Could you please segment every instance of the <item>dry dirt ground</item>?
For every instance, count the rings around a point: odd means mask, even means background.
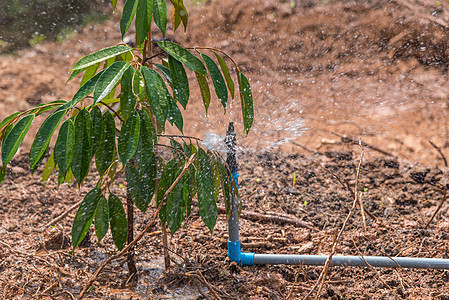
[[[178,33],[171,38],[187,46],[204,45],[219,47],[234,57],[251,79],[256,107],[256,126],[248,138],[238,137],[242,150],[239,155],[243,210],[264,214],[285,215],[307,222],[310,229],[283,223],[241,219],[241,238],[244,250],[261,253],[330,254],[334,239],[353,205],[355,188],[360,193],[365,213],[358,202],[336,247],[336,254],[436,257],[448,258],[449,232],[448,206],[445,202],[429,226],[424,228],[440,203],[445,200],[448,171],[444,158],[449,146],[447,123],[449,87],[447,83],[449,62],[448,6],[445,1],[325,1],[226,0],[209,2],[190,10],[191,21],[186,35]],[[95,181],[92,176],[80,191],[64,185],[59,188],[52,181],[44,190],[38,172],[29,176],[26,153],[32,140],[29,138],[12,164],[7,179],[0,187],[0,297],[7,299],[74,299],[85,283],[105,258],[116,251],[109,236],[98,247],[94,236],[82,247],[71,253],[70,230],[74,211],[52,228],[45,225],[82,198]],[[139,270],[137,281],[128,280],[125,259],[117,259],[108,266],[88,294],[91,299],[200,299],[213,297],[247,299],[298,299],[306,296],[315,284],[323,268],[302,266],[271,266],[241,267],[229,262],[226,248],[227,228],[224,215],[220,215],[214,234],[210,236],[194,208],[189,224],[179,230],[170,241],[173,261],[171,270],[162,271],[160,229],[157,225],[138,245],[136,252]],[[79,82],[65,83],[70,66],[82,56],[120,41],[116,19],[102,25],[87,27],[63,43],[42,45],[0,59],[0,117],[42,102],[58,99],[70,99]],[[445,271],[334,267],[330,268],[318,297],[341,299],[387,299],[392,298],[449,299],[449,273]],[[206,132],[224,133],[227,121],[238,118],[238,104],[223,117],[216,102],[209,115],[193,114],[186,121],[186,133],[202,136]],[[143,228],[150,215],[136,216],[136,231]],[[191,108],[201,107],[196,89],[192,97]],[[124,189],[117,185],[115,193],[124,196]]]

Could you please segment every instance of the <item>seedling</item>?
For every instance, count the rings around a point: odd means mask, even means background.
[[[210,82],[225,112],[229,104],[235,97],[235,85],[238,86],[242,110],[244,131],[248,135],[253,123],[253,100],[249,81],[232,58],[222,50],[208,47],[185,48],[175,42],[164,40],[154,43],[151,30],[153,21],[164,38],[167,30],[167,6],[165,0],[126,0],[120,22],[121,35],[123,39],[135,18],[135,48],[123,43],[97,51],[82,58],[72,67],[69,80],[81,75],[81,86],[70,101],[58,100],[10,115],[0,123],[0,131],[2,166],[0,173],[0,182],[5,179],[8,163],[12,160],[35,118],[46,112],[51,112],[39,129],[30,150],[30,167],[33,172],[46,160],[42,178],[44,183],[48,181],[52,172],[58,172],[57,184],[76,182],[80,189],[90,171],[98,171],[98,180],[94,188],[87,193],[79,207],[72,224],[72,239],[73,251],[82,242],[94,220],[97,239],[101,241],[110,229],[113,240],[118,249],[123,249],[132,234],[132,210],[134,205],[145,214],[152,200],[158,206],[165,201],[159,214],[163,228],[168,227],[173,235],[191,213],[192,198],[197,197],[200,216],[212,234],[218,216],[217,203],[220,188],[228,207],[232,192],[237,192],[229,178],[226,165],[217,153],[203,149],[196,138],[183,136],[184,122],[182,110],[188,111],[191,89],[187,74],[193,72],[198,81],[206,114],[211,100]],[[187,29],[189,15],[182,0],[171,0],[172,27],[174,32],[182,25]],[[128,195],[126,214],[121,199],[113,192],[118,173],[124,173]],[[182,133],[177,136],[164,135],[167,123],[176,127]],[[172,150],[172,156],[166,162],[159,158],[164,147]],[[193,156],[194,162],[180,179],[180,173],[187,160]],[[153,53],[152,48],[159,45],[161,52]],[[161,138],[170,142],[170,146],[158,142]],[[175,187],[164,198],[164,195],[176,181]],[[111,0],[115,9],[117,0]],[[52,136],[57,137],[52,145]]]

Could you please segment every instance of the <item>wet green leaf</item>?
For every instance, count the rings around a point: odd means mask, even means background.
[[[98,149],[95,154],[95,161],[96,167],[101,176],[106,171],[114,160],[115,142],[115,138],[116,130],[115,123],[114,119],[112,115],[108,110],[103,115],[103,126],[104,132],[99,144]]]
[[[84,85],[80,87],[80,89],[76,92],[71,101],[68,102],[59,109],[61,110],[67,109],[73,107],[90,94],[92,93],[100,77],[104,72],[104,70],[102,70],[93,77],[87,81]]]
[[[196,173],[196,181],[198,202],[200,215],[203,221],[212,233],[217,220],[218,215],[218,211],[217,206],[214,195],[214,190],[213,175],[209,158],[206,152],[202,148],[198,148],[198,161],[199,167]]]
[[[67,119],[61,126],[59,132],[58,137],[55,144],[55,151],[54,149],[56,163],[59,167],[59,175],[58,184],[61,184],[63,182],[68,170],[69,170],[73,157],[74,146],[75,140],[75,127],[72,119]]]
[[[95,231],[97,237],[98,243],[102,240],[107,233],[109,228],[109,211],[108,202],[106,198],[102,195],[101,196],[99,202],[98,202],[95,214],[95,219],[94,223]]]
[[[183,119],[182,114],[178,107],[173,98],[169,95],[168,100],[169,98],[169,107],[168,114],[167,118],[171,125],[175,124],[175,125],[181,132],[182,134],[183,130]]]
[[[146,111],[142,110],[139,110],[140,124],[140,136],[138,145],[134,157],[138,166],[141,170],[145,170],[147,168],[151,158],[153,154],[153,145],[157,138],[155,130],[148,115]]]
[[[216,93],[225,110],[226,110],[226,108],[228,97],[225,81],[218,67],[214,61],[208,56],[204,54],[200,54],[203,59],[209,71],[214,87]]]
[[[201,60],[194,56],[191,52],[175,43],[170,41],[162,41],[158,43],[159,47],[174,58],[185,65],[185,66],[191,70],[199,73],[207,77],[207,72],[205,67],[201,61]]]
[[[133,201],[138,209],[144,212],[146,211],[150,202],[155,191],[156,185],[156,159],[154,154],[152,153],[148,159],[151,161],[147,164],[147,169],[140,171],[132,164],[128,162],[125,169],[125,174],[128,185],[129,190],[131,194]]]
[[[91,66],[123,53],[130,51],[132,51],[132,48],[124,45],[119,45],[117,46],[109,47],[98,51],[88,55],[80,59],[74,66],[71,71],[83,70]],[[130,0],[128,1],[134,1]]]
[[[210,97],[211,99],[210,91],[206,76],[203,75],[197,72],[195,72],[196,77],[201,91],[201,94],[205,108],[206,112],[207,113],[209,105],[210,105]]]
[[[187,75],[185,70],[182,64],[171,56],[169,56],[168,60],[170,73],[172,80],[174,92],[176,99],[180,102],[185,110],[189,99],[189,84]]]
[[[124,73],[121,82],[120,106],[120,109],[125,120],[127,119],[134,110],[136,103],[136,99],[133,92],[133,80],[135,69],[133,68],[128,68]]]
[[[153,12],[154,20],[156,24],[161,31],[165,38],[165,34],[167,22],[167,10],[166,1],[164,0],[153,0]]]
[[[173,29],[174,31],[179,27],[181,20],[184,26],[184,30],[186,30],[188,22],[188,13],[183,3],[183,0],[171,0],[172,4],[173,4],[174,8],[172,12]]]
[[[74,150],[71,168],[79,186],[87,175],[89,170],[92,156],[91,151],[91,118],[89,113],[86,109],[82,109],[76,117],[75,122],[75,137]]]
[[[124,36],[128,30],[136,13],[138,2],[138,0],[127,0],[124,6],[124,8],[121,17],[120,23],[120,27],[122,38],[122,40]]]
[[[183,197],[185,192],[184,185],[184,180],[188,182],[188,175],[189,174],[185,173],[182,178],[175,187],[169,195],[168,194],[166,205],[166,211],[167,223],[170,230],[172,236],[178,230],[182,223],[185,217],[186,207],[187,203],[185,198]]]
[[[150,69],[146,67],[142,67],[142,73],[144,78],[146,95],[147,95],[150,105],[152,111],[155,115],[157,120],[160,124],[164,125],[167,117],[168,110],[168,106],[167,89],[164,81],[162,77],[154,70]]]
[[[101,110],[96,106],[90,111],[92,128],[91,131],[91,145],[92,147],[91,152],[93,156],[96,152],[103,137],[104,128],[103,127],[103,118]]]
[[[173,81],[170,73],[170,69],[167,67],[163,65],[159,64],[155,64],[155,65],[157,68],[164,76],[170,84],[173,84]]]
[[[124,165],[133,157],[136,151],[138,144],[140,133],[140,118],[138,112],[134,111],[130,116],[124,123],[121,129],[120,134],[118,138],[118,153],[121,160]]]
[[[217,161],[219,166],[220,178],[220,183],[225,204],[227,218],[229,218],[230,214],[231,202],[231,185],[229,181],[229,174],[221,159],[218,158]]]
[[[152,18],[153,8],[153,0],[139,0],[136,13],[136,20],[135,24],[136,34],[136,44],[141,45],[144,41],[147,36],[149,31]]]
[[[220,191],[220,171],[217,159],[213,153],[209,151],[206,153],[208,154],[211,165],[212,174],[213,182],[213,191],[215,200],[217,203],[219,193]]]
[[[121,79],[123,75],[131,66],[128,62],[119,61],[115,62],[105,70],[98,80],[94,92],[94,105],[106,97],[107,97],[116,86]]]
[[[230,92],[232,99],[234,99],[235,95],[235,88],[234,83],[230,75],[230,73],[229,69],[227,65],[221,56],[217,54],[215,54],[219,63],[226,81],[227,86]]]
[[[144,85],[143,78],[141,74],[140,70],[135,70],[135,72],[133,78],[133,91],[135,96],[139,98],[142,102],[145,98],[146,100],[145,94],[145,90]]]
[[[254,117],[253,104],[253,99],[250,85],[248,79],[243,74],[239,72],[239,85],[241,102],[244,125],[244,127],[247,135],[252,127]]]
[[[101,196],[101,188],[97,187],[88,192],[81,204],[75,216],[72,227],[72,239],[73,251],[83,239],[87,233],[93,221],[96,209]]]
[[[108,201],[109,207],[109,219],[111,230],[112,236],[115,244],[119,250],[123,249],[127,241],[128,235],[126,214],[122,204],[119,198],[114,194],[110,193]]]
[[[49,157],[45,165],[44,170],[42,174],[42,181],[44,185],[45,186],[51,174],[55,168],[56,166],[54,158],[55,152],[53,151]]]
[[[97,63],[97,64],[92,65],[85,70],[84,74],[80,83],[80,86],[82,86],[90,79],[95,75],[101,63]]]
[[[56,111],[49,116],[43,123],[39,129],[36,135],[30,150],[30,165],[31,169],[35,169],[43,156],[46,152],[51,138],[57,127],[61,123],[62,119],[66,112],[62,110],[60,111]]]
[[[162,173],[159,183],[157,194],[157,207],[160,204],[166,191],[167,191],[177,177],[180,171],[177,160],[172,158],[165,166]],[[159,216],[162,222],[167,222],[167,213],[166,209],[167,203],[165,202],[159,214]]]

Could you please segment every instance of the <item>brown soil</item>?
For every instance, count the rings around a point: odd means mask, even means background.
[[[442,160],[449,147],[447,128],[449,45],[447,4],[442,0],[440,8],[432,1],[417,1],[412,5],[406,1],[298,1],[293,9],[290,1],[256,0],[244,1],[226,0],[207,2],[204,7],[191,9],[191,21],[186,36],[178,32],[173,38],[187,46],[204,45],[219,47],[231,55],[251,79],[256,106],[256,125],[248,138],[238,137],[243,150],[240,154],[240,192],[244,210],[262,213],[283,213],[310,223],[311,230],[281,223],[241,220],[241,239],[245,250],[261,253],[330,254],[334,238],[350,210],[354,198],[351,191],[357,183],[366,211],[366,231],[358,204],[337,244],[337,254],[436,257],[446,258],[449,246],[449,222],[446,203],[426,230],[425,225],[444,198],[448,170]],[[1,185],[0,232],[0,298],[71,299],[78,294],[87,279],[107,256],[115,252],[109,236],[97,246],[94,234],[85,246],[71,253],[70,230],[74,212],[52,228],[45,225],[80,200],[95,182],[93,176],[79,192],[64,185],[57,189],[52,181],[44,190],[39,174],[29,175],[26,155],[22,153],[13,161],[6,181]],[[316,283],[323,267],[281,266],[241,267],[229,262],[226,249],[227,227],[224,216],[220,215],[214,234],[210,236],[195,209],[187,226],[180,229],[171,240],[172,257],[176,262],[171,270],[162,273],[160,237],[156,232],[140,241],[136,253],[140,273],[137,281],[128,282],[125,259],[115,260],[105,269],[89,294],[92,299],[152,299],[213,297],[214,293],[222,298],[259,299],[303,298]],[[70,66],[82,56],[120,41],[116,20],[88,28],[59,44],[46,44],[0,59],[0,117],[39,103],[57,99],[70,99],[80,81],[65,83]],[[445,271],[330,267],[320,297],[339,299],[430,298],[449,299],[449,273]],[[223,117],[216,100],[208,117],[193,113],[186,121],[186,134],[202,135],[206,132],[225,133],[226,122],[239,116],[238,103]],[[147,215],[137,214],[136,227],[139,231],[148,220],[152,207]],[[190,109],[200,108],[199,93],[194,90]],[[187,275],[200,270],[209,285]],[[362,149],[364,154],[359,181],[355,180]],[[26,152],[32,140],[31,133],[20,152]],[[117,185],[113,191],[124,197],[124,190]],[[429,142],[441,148],[442,156]],[[213,294],[208,288],[216,287]]]

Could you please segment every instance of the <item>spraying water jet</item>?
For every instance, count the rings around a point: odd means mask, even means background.
[[[242,252],[239,236],[239,220],[236,195],[232,192],[231,211],[228,226],[229,237],[227,242],[228,246],[228,256],[230,260],[241,265],[277,265],[281,264],[288,265],[301,265],[324,266],[329,258],[329,255],[307,255],[273,254],[258,254],[250,252]],[[367,267],[404,268],[439,269],[449,269],[449,259],[429,258],[401,257],[377,256],[349,256],[335,255],[331,257],[330,266],[350,266]],[[235,185],[238,190],[238,166],[236,158],[236,135],[233,122],[230,122],[226,135],[225,142],[228,149],[227,154],[227,162],[230,173],[231,179],[235,181]]]

